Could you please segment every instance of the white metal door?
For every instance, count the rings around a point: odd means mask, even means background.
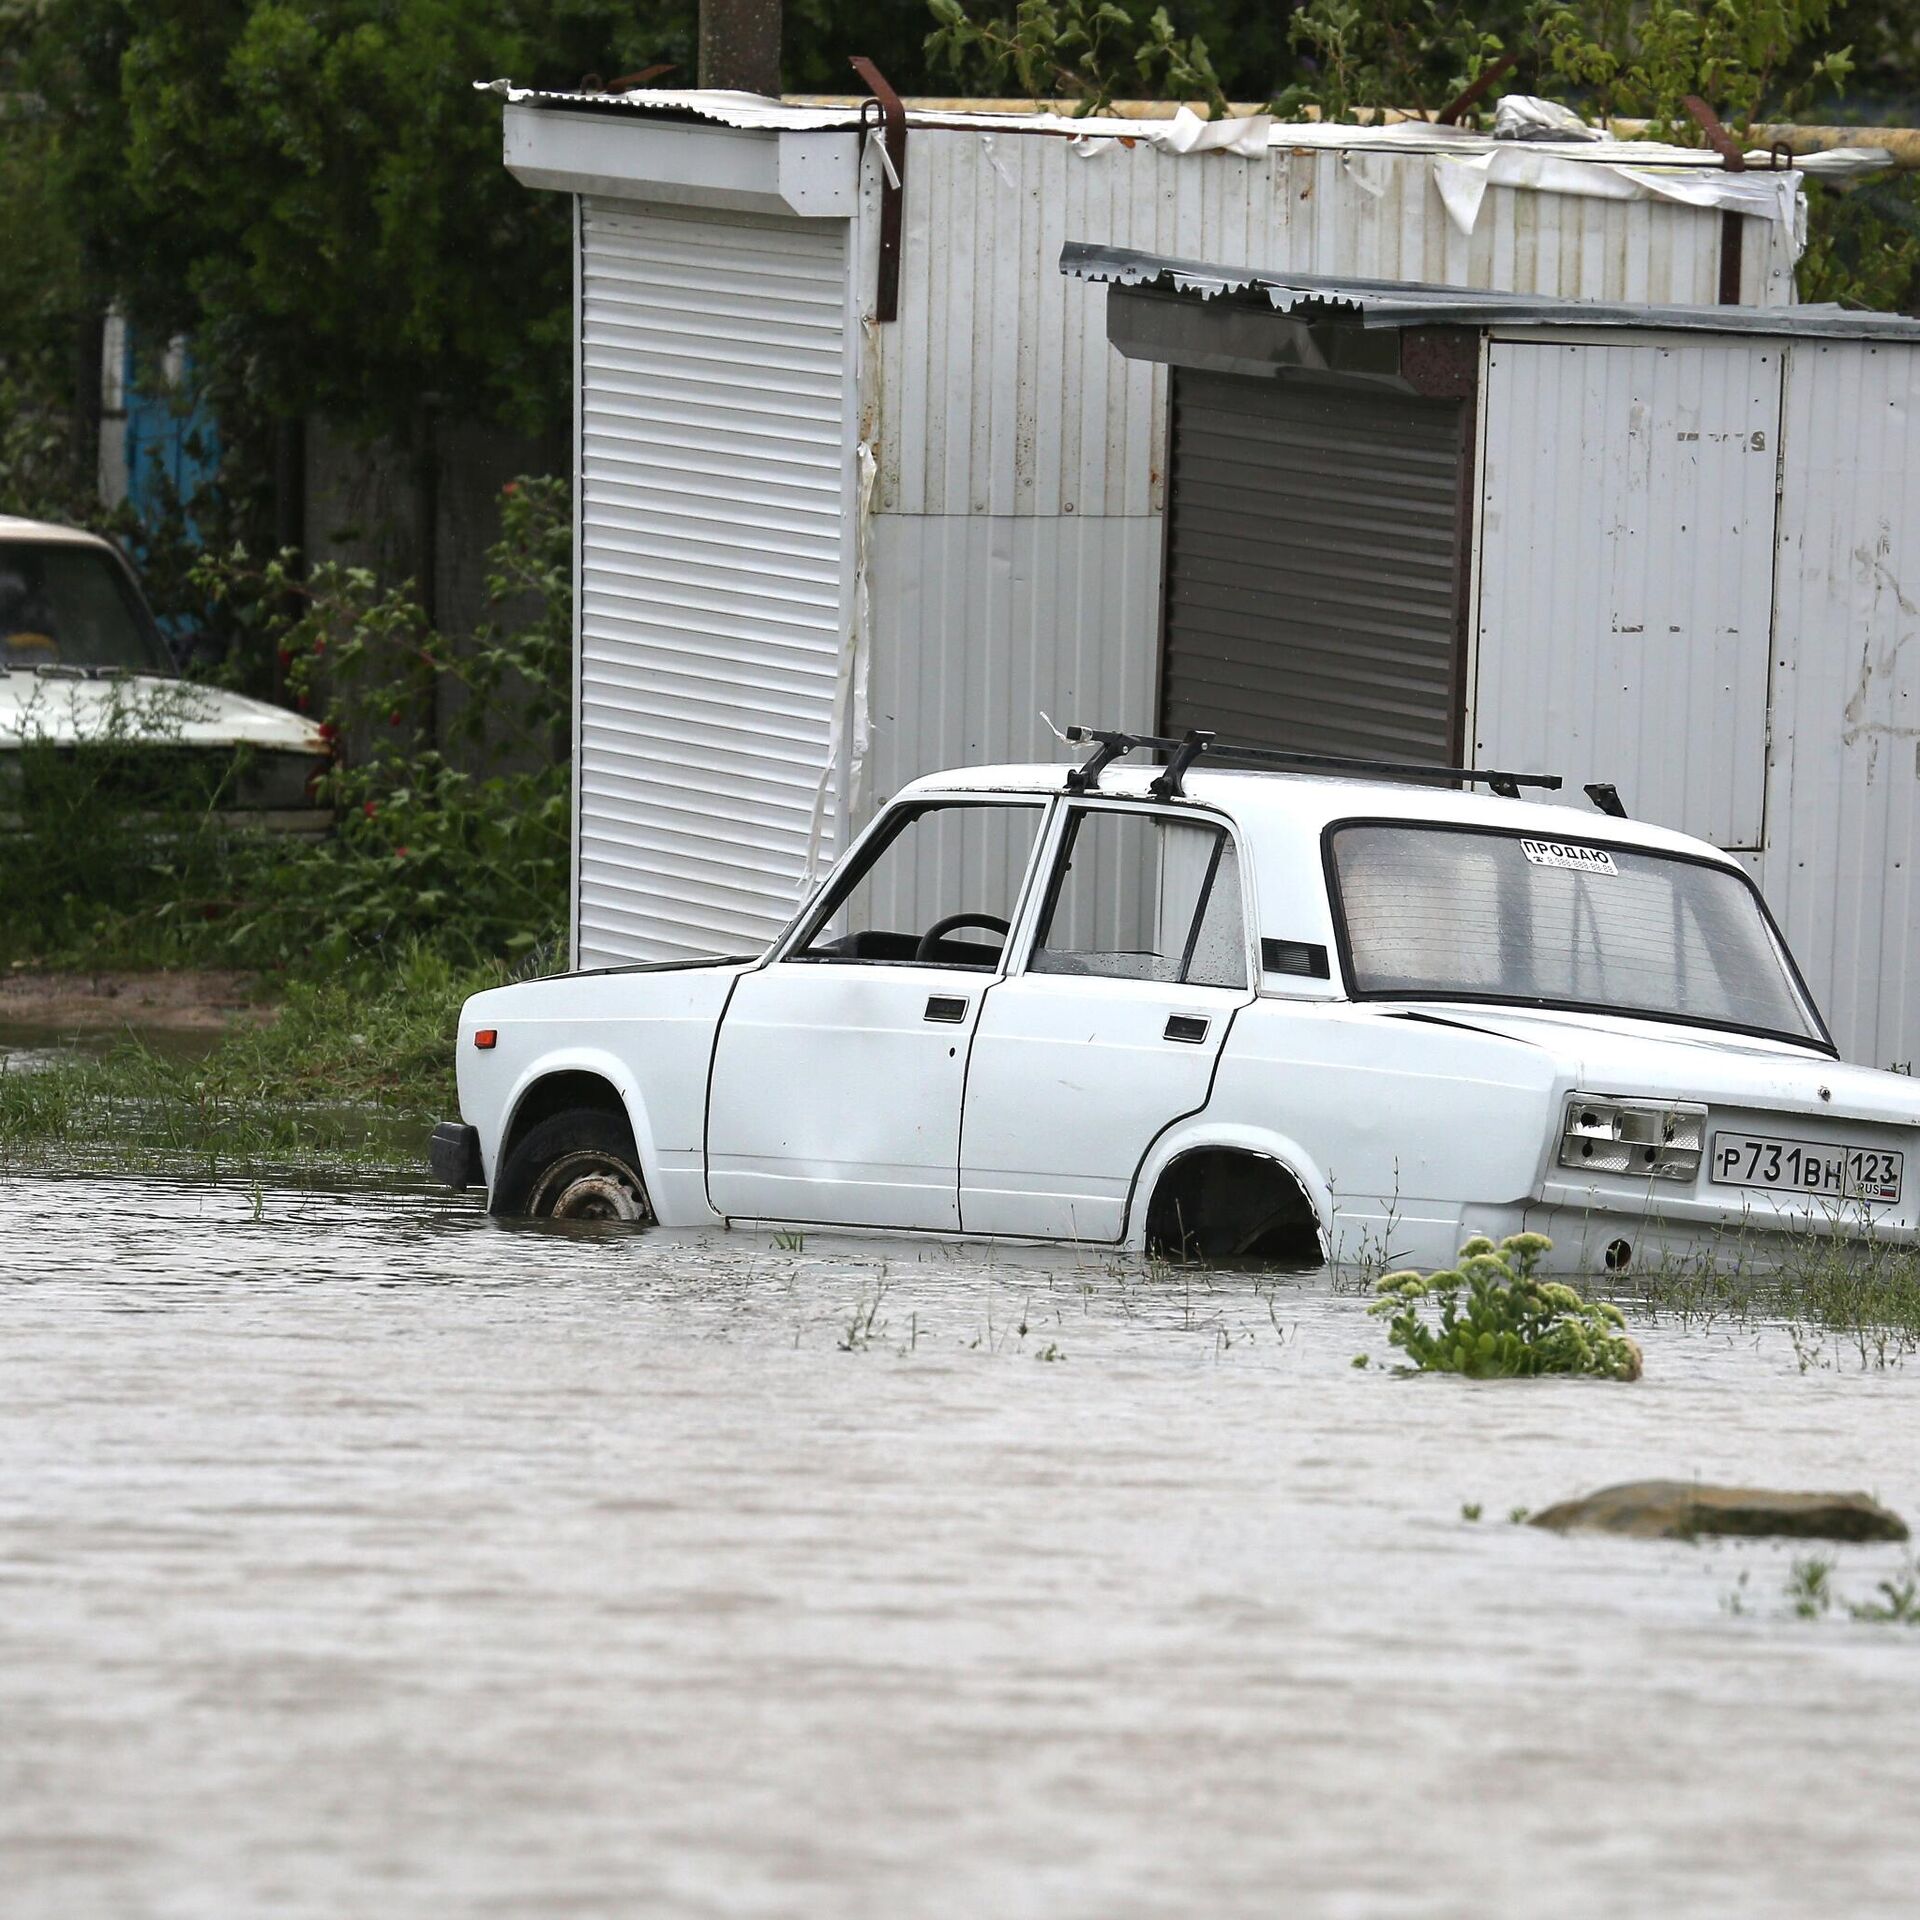
[[[708,1116],[708,1185],[712,1206],[729,1217],[936,1230],[958,1228],[957,1176],[962,1088],[969,1046],[990,976],[973,969],[786,961],[740,979],[725,1014],[714,1058]]]
[[[807,867],[817,799],[828,757],[845,612],[843,554],[848,458],[847,222],[699,213],[587,197],[581,218],[577,965],[759,950],[792,914]],[[822,851],[832,852],[838,825],[829,793]]]
[[[1471,717],[1476,762],[1561,772],[1568,804],[1585,807],[1584,784],[1614,782],[1632,814],[1737,849],[1759,848],[1763,839],[1776,482],[1781,416],[1781,342],[1713,339],[1667,345],[1493,341],[1485,381],[1477,649]]]

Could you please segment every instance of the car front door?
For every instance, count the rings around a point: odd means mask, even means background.
[[[987,992],[1001,976],[1004,947],[1018,914],[1047,802],[1034,799],[905,801],[883,819],[768,965],[739,979],[723,1015],[711,1070],[707,1122],[707,1180],[711,1205],[728,1217],[913,1229],[957,1229],[961,1100],[971,1043]]]
[[[1123,1237],[1133,1177],[1153,1141],[1171,1122],[1205,1106],[1219,1052],[1236,1012],[1253,998],[1240,864],[1233,836],[1217,818],[1136,804],[1091,802],[1067,808],[1025,966],[989,995],[976,1033],[966,1092],[961,1159],[961,1223],[966,1231],[1103,1242]]]

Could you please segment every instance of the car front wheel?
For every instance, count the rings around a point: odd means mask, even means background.
[[[622,1117],[594,1109],[571,1109],[536,1123],[509,1151],[491,1197],[491,1211],[501,1215],[554,1219],[650,1223],[654,1218],[629,1128]]]

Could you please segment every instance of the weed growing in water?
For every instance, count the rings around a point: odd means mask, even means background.
[[[1478,1522],[1483,1516],[1483,1504],[1478,1502],[1461,1503],[1460,1512],[1461,1519],[1466,1522],[1473,1523]]]
[[[1882,1596],[1880,1600],[1846,1604],[1851,1617],[1857,1621],[1887,1624],[1920,1625],[1920,1576],[1910,1570],[1905,1579],[1884,1579],[1877,1584],[1876,1592]]]
[[[1785,1326],[1801,1371],[1835,1368],[1855,1359],[1862,1370],[1896,1367],[1920,1350],[1920,1254],[1874,1236],[1869,1218],[1825,1222],[1821,1230],[1767,1237],[1764,1243],[1739,1237],[1695,1256],[1665,1261],[1638,1274],[1631,1304],[1654,1320],[1666,1313],[1683,1325],[1707,1329],[1720,1320],[1741,1327],[1772,1322]]]
[[[1823,1557],[1811,1556],[1794,1561],[1785,1588],[1786,1595],[1796,1616],[1803,1619],[1816,1619],[1830,1610],[1834,1597],[1831,1581],[1835,1563]]]
[[[800,1253],[804,1251],[805,1243],[805,1233],[788,1230],[778,1230],[773,1237],[773,1243],[776,1250],[787,1253]]]
[[[1498,1247],[1481,1235],[1463,1245],[1459,1266],[1426,1276],[1406,1270],[1381,1277],[1370,1314],[1387,1318],[1389,1341],[1408,1355],[1415,1370],[1487,1378],[1565,1374],[1631,1380],[1641,1375],[1641,1351],[1624,1332],[1621,1311],[1609,1303],[1584,1301],[1571,1287],[1536,1277],[1537,1262],[1552,1244],[1545,1236],[1527,1233],[1507,1237]],[[1423,1303],[1431,1300],[1439,1306],[1437,1327],[1423,1316]]]

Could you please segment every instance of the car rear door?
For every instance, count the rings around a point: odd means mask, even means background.
[[[1216,815],[1119,801],[1089,801],[1064,808],[1049,875],[1022,965],[987,997],[975,1035],[962,1126],[960,1223],[967,1232],[1111,1242],[1124,1237],[1133,1178],[1154,1139],[1172,1122],[1205,1106],[1219,1053],[1236,1013],[1253,999],[1242,869],[1233,833]]]

